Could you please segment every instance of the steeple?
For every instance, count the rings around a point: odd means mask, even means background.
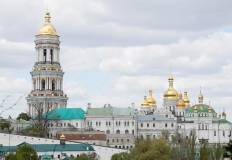
[[[202,93],[202,89],[200,89],[200,92],[198,96],[198,100],[199,104],[203,104],[203,100],[204,98]]]

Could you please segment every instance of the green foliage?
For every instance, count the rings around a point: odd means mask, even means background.
[[[200,154],[200,160],[210,160],[210,151],[207,143],[203,143],[202,145],[201,143]]]
[[[112,160],[130,160],[130,156],[129,153],[125,152],[121,152],[123,153],[118,153],[113,155],[111,159]]]
[[[137,142],[136,143],[134,150],[133,148],[130,155],[132,160],[170,160],[171,153],[171,149],[167,142],[162,138],[158,139],[152,140],[141,140]]]
[[[38,157],[36,152],[31,146],[26,144],[23,144],[17,148],[16,153],[16,160],[38,160]]]
[[[9,121],[4,120],[0,120],[0,129],[2,130],[6,130],[7,132],[10,128],[10,126],[11,126]]]
[[[232,160],[232,140],[230,140],[230,141],[227,145],[226,147],[225,145],[225,148],[224,157],[229,158],[231,158]]]
[[[16,160],[16,155],[14,153],[10,153],[6,155],[5,158],[7,160]]]
[[[23,112],[19,114],[17,118],[17,120],[21,120],[20,119],[28,121],[32,118],[26,113],[23,113]]]
[[[46,133],[46,128],[43,124],[39,123],[36,123],[34,124],[30,127],[23,130],[22,133],[24,135],[39,137],[44,137],[48,136],[46,135],[47,131]]]
[[[222,160],[224,151],[224,148],[219,144],[217,145],[215,145],[210,148],[210,156],[211,160]]]

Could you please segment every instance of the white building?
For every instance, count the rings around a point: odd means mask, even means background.
[[[86,129],[100,131],[104,131],[107,135],[107,142],[109,146],[110,146],[121,148],[131,148],[134,144],[135,137],[137,133],[136,134],[136,129],[135,110],[131,107],[123,108],[113,107],[109,105],[105,105],[104,107],[98,108],[88,108],[87,112],[86,113]]]
[[[210,143],[228,143],[231,138],[232,140],[232,123],[226,120],[226,113],[224,112],[219,116],[212,107],[203,103],[204,98],[202,93],[200,92],[198,99],[198,104],[192,105],[191,107],[187,92],[184,92],[184,96],[180,93],[174,88],[174,79],[171,75],[168,80],[169,82],[169,86],[167,90],[164,94],[164,99],[163,106],[156,109],[152,106],[156,106],[156,101],[154,97],[153,98],[150,90],[149,93],[149,99],[154,100],[149,102],[145,95],[144,103],[141,106],[139,114],[137,117],[138,129],[138,136],[142,138],[154,138],[162,134],[162,131],[168,131],[170,136],[169,138],[178,131],[184,136],[188,138],[195,133],[197,138],[197,142],[206,141]]]

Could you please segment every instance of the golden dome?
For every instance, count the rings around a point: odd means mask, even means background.
[[[152,90],[149,90],[149,96],[147,97],[148,96],[144,96],[144,101],[142,105],[143,107],[147,107],[154,106],[156,103],[156,101],[152,94]]]
[[[183,99],[186,106],[188,106],[190,103],[190,99],[189,101],[187,90],[186,92],[185,90]]]
[[[176,107],[179,108],[185,108],[185,106],[186,106],[181,93],[179,95],[179,99],[176,104]]]
[[[171,75],[168,80],[169,82],[169,86],[168,90],[164,93],[164,97],[166,98],[173,99],[178,99],[178,92],[177,91],[173,86],[174,79]]]
[[[47,12],[44,18],[45,19],[45,23],[44,24],[39,30],[38,35],[58,35],[55,28],[53,26],[50,21],[51,17],[49,12]]]
[[[147,102],[150,104],[156,104],[156,100],[154,99],[152,94],[152,90],[149,90],[149,96],[147,98]]]

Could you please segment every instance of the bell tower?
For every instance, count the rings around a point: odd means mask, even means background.
[[[53,109],[57,108],[66,107],[68,98],[63,91],[63,77],[64,73],[62,70],[59,59],[60,47],[59,35],[57,34],[56,30],[51,23],[51,18],[50,13],[46,13],[44,19],[44,23],[35,37],[35,41],[36,59],[31,73],[32,79],[32,89],[26,99],[27,100],[29,115],[33,117],[39,115],[41,115],[46,112]]]

